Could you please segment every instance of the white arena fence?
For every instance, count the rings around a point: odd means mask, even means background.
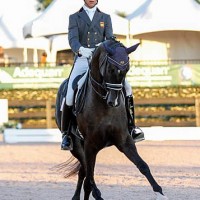
[[[4,142],[12,144],[13,143],[22,143],[26,142],[35,143],[41,143],[43,142],[48,143],[52,143],[61,142],[61,134],[59,130],[57,129],[5,129],[3,137]],[[200,140],[200,127],[143,127],[142,130],[144,131],[145,135],[145,139],[148,141],[154,141],[175,140]]]

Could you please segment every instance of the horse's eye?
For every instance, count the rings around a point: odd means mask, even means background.
[[[114,73],[115,69],[116,68],[112,67],[110,68],[109,68],[108,72],[110,73]]]

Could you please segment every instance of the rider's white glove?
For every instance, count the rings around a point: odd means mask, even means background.
[[[92,55],[94,49],[92,48],[85,48],[81,46],[79,50],[79,54],[87,58],[90,58]]]
[[[103,43],[101,42],[95,45],[97,47],[101,45]]]

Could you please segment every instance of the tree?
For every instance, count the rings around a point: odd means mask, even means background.
[[[115,11],[115,14],[123,18],[126,18],[127,16],[126,12],[122,11]]]
[[[37,10],[38,11],[40,11],[46,9],[49,5],[49,3],[50,5],[53,0],[36,0],[38,1]]]
[[[195,0],[196,2],[200,4],[200,0]]]

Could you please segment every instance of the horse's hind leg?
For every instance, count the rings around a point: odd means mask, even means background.
[[[118,149],[124,153],[128,158],[131,161],[135,164],[140,171],[147,179],[151,185],[153,189],[153,190],[157,195],[158,196],[157,198],[158,200],[167,199],[167,197],[165,197],[162,191],[162,189],[155,180],[152,175],[150,171],[149,167],[145,161],[140,157],[137,151],[135,144],[133,143],[132,138],[128,137],[126,143],[122,146],[118,147]]]

